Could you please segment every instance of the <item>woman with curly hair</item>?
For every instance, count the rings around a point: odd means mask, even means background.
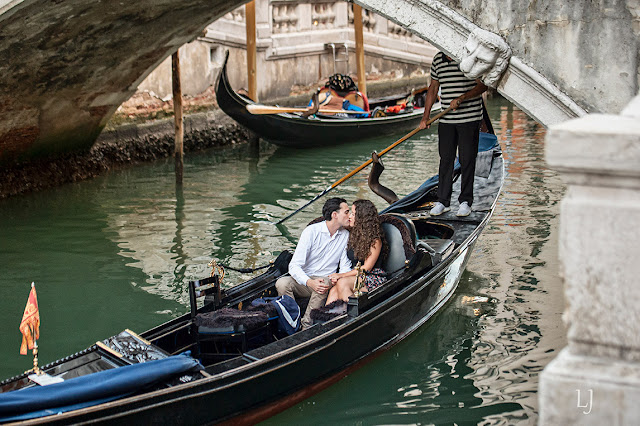
[[[366,273],[363,286],[361,291],[370,291],[378,287],[386,281],[385,271],[381,268],[382,262],[388,253],[388,249],[376,207],[371,201],[360,199],[353,203],[349,217],[349,229],[350,233],[347,248],[349,257],[354,267],[350,272],[330,274],[329,277],[334,285],[330,290],[327,300],[327,305],[339,299],[346,301],[352,294],[357,272],[354,266],[359,262]]]

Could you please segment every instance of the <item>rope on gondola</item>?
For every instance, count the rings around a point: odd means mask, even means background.
[[[255,268],[234,268],[220,262],[220,266],[224,267],[225,269],[229,269],[229,270],[241,273],[252,273],[269,267],[273,266],[273,262],[269,262],[271,263]]]
[[[273,262],[269,262],[271,263],[255,268],[234,268],[222,263],[218,265],[229,270],[241,273],[251,273],[273,266]],[[394,271],[382,274],[378,273],[374,273],[362,270],[362,274],[367,275],[374,275],[388,277],[392,276],[398,272],[406,268],[408,264],[407,260],[406,265]]]
[[[289,262],[292,256],[292,254],[287,250],[285,250],[277,256],[277,258],[262,266],[254,268],[234,268],[222,263],[216,263],[214,259],[207,265],[213,268],[211,276],[217,271],[218,275],[224,277],[225,269],[227,269],[241,273],[251,273],[268,268],[273,267],[281,271],[281,273],[285,273],[288,268]]]
[[[265,269],[269,267],[274,266],[274,261],[272,261],[267,264],[259,267],[253,268],[234,268],[222,263],[218,263],[219,266],[229,270],[241,273],[253,273],[260,270]],[[381,276],[388,277],[392,276],[398,272],[402,270],[407,268],[409,264],[409,261],[405,261],[405,265],[398,269],[394,271],[382,274],[378,273],[373,273],[362,270],[361,274],[367,275],[371,274]]]

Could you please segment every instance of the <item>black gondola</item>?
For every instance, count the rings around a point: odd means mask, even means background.
[[[450,212],[437,217],[430,217],[427,210],[436,198],[437,176],[425,182],[418,189],[381,212],[389,225],[385,229],[390,249],[388,262],[397,262],[398,270],[389,265],[387,270],[396,272],[387,283],[372,291],[349,299],[346,312],[322,319],[309,329],[289,335],[277,331],[277,318],[265,316],[264,321],[213,329],[198,324],[203,314],[230,312],[242,314],[255,299],[273,295],[275,280],[286,271],[291,254],[285,250],[263,274],[229,289],[221,289],[219,273],[203,280],[189,282],[191,309],[189,313],[138,335],[128,330],[104,340],[80,352],[42,367],[47,374],[64,379],[63,383],[39,386],[30,381],[26,373],[0,382],[0,422],[23,421],[29,424],[43,423],[200,424],[231,420],[252,423],[281,411],[344,377],[345,371],[352,370],[403,339],[431,318],[453,295],[478,237],[491,218],[502,185],[504,170],[500,149],[494,137],[493,146],[481,148],[479,170],[485,177],[476,177],[474,211],[470,216],[461,218]],[[120,374],[127,383],[111,391],[106,386],[116,380],[106,374]],[[184,369],[167,374],[167,359]],[[200,290],[206,293],[203,307],[197,308],[196,300]],[[157,379],[151,377],[152,365],[165,374]],[[64,398],[63,392],[74,391],[74,398]],[[73,383],[81,383],[87,388],[73,389]],[[454,200],[460,187],[457,182],[454,186]],[[44,395],[47,387],[51,390],[47,399]]]
[[[417,127],[423,115],[424,108],[415,108],[410,112],[403,113],[374,118],[336,118],[329,116],[316,115],[306,118],[300,115],[291,113],[284,113],[268,115],[253,115],[247,111],[246,106],[255,103],[250,99],[235,92],[230,85],[227,74],[228,52],[216,85],[216,96],[219,107],[228,115],[236,121],[264,139],[277,145],[301,148],[345,143],[387,135],[395,135],[404,133]],[[409,95],[405,94],[401,96],[393,96],[369,101],[371,111],[378,107],[392,106]],[[439,104],[433,108],[439,109]]]

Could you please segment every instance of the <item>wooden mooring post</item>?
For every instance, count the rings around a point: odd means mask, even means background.
[[[362,7],[354,3],[353,5],[355,38],[356,50],[356,55],[358,86],[359,91],[366,96],[366,78],[364,56],[363,26],[362,17]]]
[[[175,159],[175,164],[176,184],[182,184],[183,178],[183,171],[184,167],[183,158],[183,140],[184,136],[183,119],[183,107],[180,75],[179,52],[178,50],[172,56],[172,84],[173,92],[174,112],[175,134],[175,151],[174,155]]]
[[[258,102],[257,85],[257,69],[256,32],[256,9],[255,0],[245,4],[246,36],[246,45],[248,88],[249,96],[254,102]]]

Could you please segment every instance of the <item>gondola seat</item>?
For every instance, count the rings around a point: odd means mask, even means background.
[[[380,217],[382,227],[388,247],[388,255],[383,261],[383,269],[388,273],[399,273],[401,269],[405,266],[406,261],[410,260],[416,252],[416,247],[417,233],[413,222],[405,217],[397,214],[382,214]]]
[[[270,316],[263,312],[248,312],[230,308],[224,308],[210,313],[217,317],[209,323],[202,313],[196,319],[198,343],[203,354],[212,353],[211,348],[216,348],[212,351],[217,357],[223,357],[225,353],[234,356],[238,355],[236,351],[247,352],[254,343],[261,344],[268,343],[275,328],[274,323],[279,316]]]

